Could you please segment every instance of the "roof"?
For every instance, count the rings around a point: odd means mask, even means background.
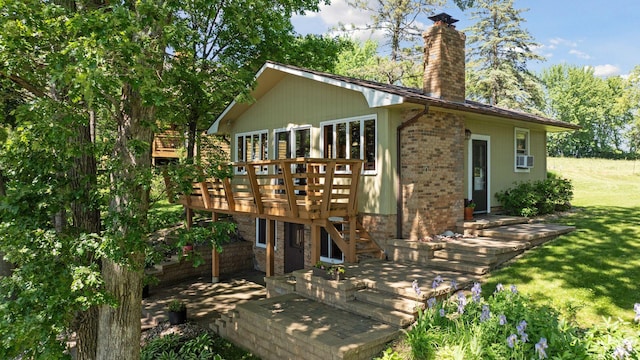
[[[468,100],[461,102],[450,101],[425,95],[422,90],[387,84],[327,73],[299,67],[268,61],[258,72],[255,77],[258,85],[252,92],[253,98],[258,99],[271,88],[261,87],[261,79],[268,77],[281,77],[287,74],[302,77],[327,84],[361,92],[367,101],[370,107],[383,107],[408,103],[431,106],[447,109],[516,120],[543,125],[556,131],[580,129],[577,125],[520,111],[507,109]],[[252,105],[234,100],[215,121],[208,130],[208,134],[217,133],[219,124],[221,120],[228,117],[235,118],[246,111]]]

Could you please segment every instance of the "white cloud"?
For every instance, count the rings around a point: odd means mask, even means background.
[[[621,70],[620,68],[614,65],[608,64],[604,64],[606,65],[601,65],[591,66],[594,70],[594,74],[595,76],[604,77],[612,76],[620,74]]]
[[[553,49],[554,49],[559,46],[569,47],[574,48],[578,46],[578,44],[577,43],[566,39],[560,38],[553,38],[549,40],[550,45],[548,46]]]
[[[577,57],[581,59],[587,59],[585,60],[591,59],[591,56],[586,53],[576,49],[571,49],[569,52],[569,54],[575,55]]]

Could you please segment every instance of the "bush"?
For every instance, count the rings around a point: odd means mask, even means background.
[[[552,173],[548,173],[547,179],[543,181],[525,182],[517,183],[515,187],[496,193],[496,197],[507,214],[512,215],[528,217],[553,213],[557,211],[563,211],[569,209],[571,206],[570,202],[573,197],[573,186],[570,180],[563,178]]]
[[[228,359],[253,360],[257,358],[221,338],[206,332],[197,336],[189,338],[180,336],[176,334],[171,334],[151,340],[141,349],[141,360],[170,359],[210,359],[217,360]]]
[[[447,300],[441,302],[429,301],[430,308],[419,312],[417,323],[406,333],[406,341],[411,347],[413,359],[532,359],[556,358],[571,359],[638,359],[637,342],[639,333],[631,334],[623,330],[620,322],[608,323],[603,327],[597,327],[586,331],[562,319],[554,308],[534,305],[527,297],[518,293],[515,287],[506,290],[500,284],[494,293],[486,299],[480,295],[482,290],[477,282],[472,289],[473,296],[468,297],[461,292]]]

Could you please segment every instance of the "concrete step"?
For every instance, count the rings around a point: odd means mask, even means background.
[[[496,255],[521,251],[525,249],[529,246],[526,242],[490,238],[488,237],[465,237],[467,238],[454,239],[447,242],[445,249],[453,251],[458,251],[471,252],[479,254],[492,255]]]
[[[407,327],[415,321],[415,316],[396,310],[391,310],[385,307],[382,307],[357,300],[353,300],[340,305],[340,307],[359,316],[371,319],[402,328]]]
[[[478,232],[481,237],[489,237],[497,239],[503,239],[519,241],[532,242],[541,239],[548,239],[556,237],[560,235],[574,231],[576,227],[553,224],[539,223],[533,223],[529,224],[523,224],[507,225],[494,228],[484,229]]]
[[[495,215],[491,214],[489,215],[476,215],[474,220],[461,222],[457,224],[458,231],[466,235],[476,235],[478,230],[508,225],[529,223],[529,219],[524,217],[520,217],[501,215]]]
[[[430,260],[429,266],[437,269],[458,271],[478,275],[482,275],[487,273],[490,269],[490,267],[485,265],[480,265],[472,264],[462,261],[441,259],[439,258],[435,258]]]
[[[355,292],[355,299],[366,303],[399,311],[414,316],[418,309],[424,309],[425,306],[424,302],[410,299],[403,297],[396,296],[390,293],[384,292],[374,289],[363,289]]]
[[[434,252],[434,258],[449,260],[454,260],[473,264],[491,266],[497,262],[498,262],[498,256],[491,254],[491,255],[474,252],[464,251],[458,250],[447,249],[443,250],[438,250]]]

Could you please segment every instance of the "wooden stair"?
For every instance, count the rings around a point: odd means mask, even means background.
[[[356,261],[358,262],[369,259],[384,259],[384,250],[375,242],[359,220],[356,220],[355,242]],[[349,238],[351,222],[347,217],[347,219],[337,220],[330,220],[341,240],[348,245],[351,241]]]

